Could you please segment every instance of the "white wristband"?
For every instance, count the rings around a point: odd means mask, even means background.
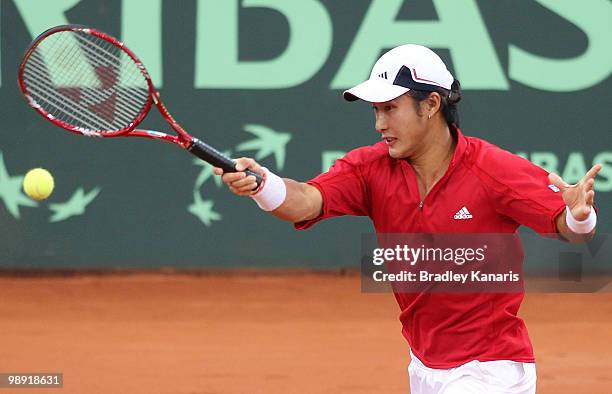
[[[591,206],[591,211],[589,215],[586,220],[580,221],[576,220],[572,215],[569,207],[566,207],[566,223],[569,229],[575,233],[580,234],[586,234],[591,232],[595,228],[597,220],[597,216],[595,211]]]
[[[281,178],[264,167],[265,174],[264,175],[264,182],[259,191],[251,196],[262,210],[267,211],[272,211],[279,207],[285,200],[287,192],[285,183],[282,178]]]

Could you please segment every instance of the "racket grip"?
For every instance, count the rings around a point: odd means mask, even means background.
[[[203,160],[216,167],[222,168],[224,172],[238,172],[236,169],[236,165],[235,161],[215,149],[209,145],[193,137],[193,144],[187,149],[193,154]],[[261,175],[252,171],[247,169],[245,172],[247,176],[254,176],[257,184],[256,189],[261,185],[263,179]]]

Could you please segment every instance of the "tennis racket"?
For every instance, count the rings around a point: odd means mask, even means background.
[[[19,85],[30,106],[46,119],[58,126],[75,133],[92,137],[142,137],[166,141],[177,145],[214,166],[221,168],[226,172],[237,172],[234,161],[207,144],[193,137],[178,124],[161,101],[160,96],[142,62],[123,43],[109,35],[91,28],[77,25],[64,25],[49,29],[34,39],[21,62],[18,75]],[[156,131],[136,128],[148,114],[154,104],[177,135]],[[258,188],[263,178],[258,174],[246,169],[245,174],[255,176]]]

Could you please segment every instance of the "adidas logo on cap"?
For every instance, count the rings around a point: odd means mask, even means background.
[[[463,206],[454,216],[454,219],[459,220],[471,219],[473,217],[471,213],[468,211],[467,207]]]
[[[388,76],[386,71],[382,73],[377,76],[384,79],[388,79]]]

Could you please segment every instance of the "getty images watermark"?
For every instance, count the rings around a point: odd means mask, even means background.
[[[445,264],[453,269],[448,269],[441,272],[437,266],[434,270],[428,269],[402,269],[398,272],[386,273],[381,269],[373,272],[373,280],[380,282],[384,281],[395,282],[419,282],[423,283],[438,282],[457,282],[464,284],[470,282],[520,282],[520,274],[512,271],[501,273],[486,273],[478,269],[471,269],[466,272],[456,272],[463,271],[455,266],[471,265],[485,262],[488,245],[477,248],[457,248],[427,247],[423,244],[417,247],[412,247],[405,244],[389,248],[374,248],[372,262],[376,266],[381,266],[387,263],[402,263],[411,267],[417,266],[422,267],[427,263]]]
[[[362,290],[366,292],[383,292],[390,291],[411,293],[416,292],[450,293],[463,292],[510,293],[528,291],[551,292],[585,292],[612,291],[612,246],[607,235],[598,235],[592,242],[580,245],[571,245],[556,239],[556,235],[543,236],[531,234],[399,234],[363,234],[361,256]]]

